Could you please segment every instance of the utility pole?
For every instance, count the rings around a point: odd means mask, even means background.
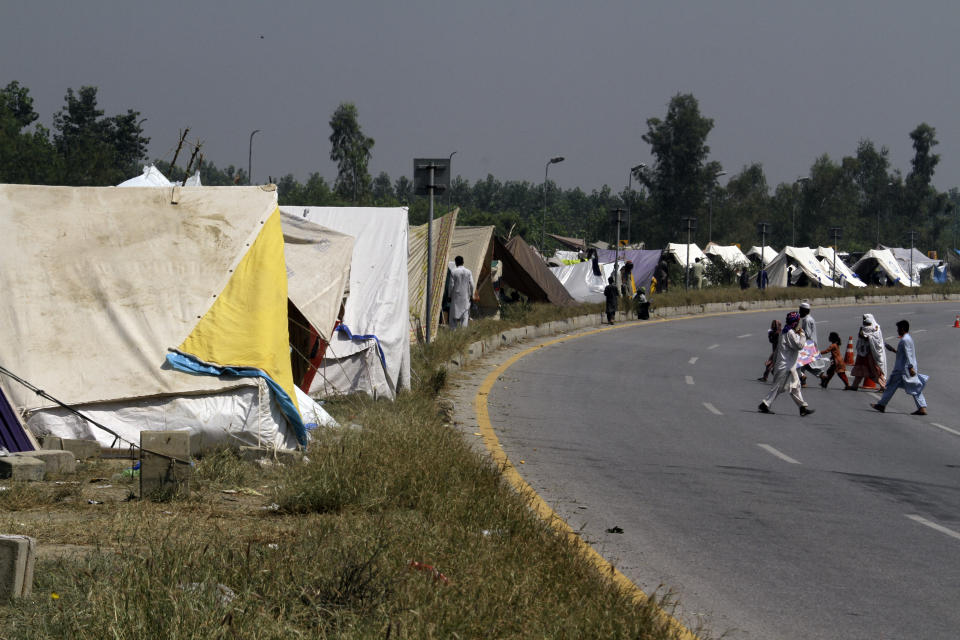
[[[680,220],[685,224],[687,233],[686,263],[685,266],[685,290],[688,290],[689,286],[689,282],[690,262],[689,264],[690,253],[691,233],[696,230],[696,225],[697,219],[694,217],[685,217]]]
[[[838,282],[836,267],[836,262],[838,250],[838,240],[841,235],[841,227],[831,227],[830,232],[833,239],[833,254],[832,277],[835,284]]]
[[[434,212],[434,195],[438,192],[442,193],[449,186],[449,178],[450,158],[434,159],[414,159],[414,195],[429,195],[429,211],[427,235],[427,275],[426,298],[426,343],[430,343],[432,335],[432,311],[433,267],[432,227]]]

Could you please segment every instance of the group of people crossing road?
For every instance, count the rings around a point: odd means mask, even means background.
[[[780,393],[787,392],[798,407],[801,417],[815,412],[803,398],[802,389],[806,386],[807,374],[819,376],[821,387],[825,389],[835,374],[844,384],[844,390],[858,390],[862,381],[869,380],[883,393],[880,400],[870,405],[875,411],[883,412],[896,390],[901,388],[914,399],[916,410],[912,415],[927,415],[927,405],[923,393],[928,377],[919,373],[915,346],[907,319],[896,322],[900,342],[896,348],[884,342],[882,331],[871,313],[863,314],[859,331],[852,373],[854,379],[851,385],[846,374],[846,362],[840,351],[841,339],[835,331],[830,333],[828,347],[822,351],[818,349],[816,324],[809,301],[802,301],[798,310],[788,313],[783,324],[773,321],[767,335],[773,349],[770,358],[766,361],[764,374],[759,380],[766,382],[769,375],[773,375],[771,389],[757,407],[761,413],[772,414],[771,405]],[[894,367],[887,378],[885,350],[897,353]]]

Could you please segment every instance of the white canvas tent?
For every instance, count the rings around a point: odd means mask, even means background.
[[[161,187],[180,186],[181,182],[170,182],[153,164],[144,166],[143,173],[119,184],[120,187]],[[188,178],[183,186],[201,186],[199,170],[194,175]]]
[[[408,267],[408,217],[406,207],[383,208],[369,207],[315,207],[285,206],[280,209],[288,214],[355,237],[350,276],[349,295],[345,304],[343,320],[327,349],[326,356],[310,389],[311,394],[332,395],[360,392],[393,398],[398,388],[409,387],[410,354]]]
[[[836,259],[834,262],[834,251],[832,247],[817,247],[816,254],[820,259],[820,263],[823,270],[836,282],[842,286],[848,284],[855,287],[864,287],[867,285],[842,261],[840,252],[836,255]],[[834,264],[836,267],[836,277],[834,274]]]
[[[188,429],[199,437],[201,447],[241,444],[290,448],[307,442],[291,375],[287,328],[287,296],[282,237],[275,187],[172,188],[88,188],[0,185],[0,288],[8,298],[0,316],[0,361],[26,380],[116,431],[127,442],[138,443],[140,430]],[[112,436],[4,377],[3,391],[34,433],[98,440],[103,446],[119,445]]]
[[[592,260],[569,265],[554,267],[550,269],[564,287],[577,302],[584,302],[593,303],[605,301],[603,292],[608,282],[607,279],[614,274],[615,263],[599,263],[602,274],[598,275],[593,274]]]
[[[899,265],[892,252],[888,249],[872,249],[864,254],[851,268],[864,282],[871,282],[875,272],[879,270],[884,274],[889,282],[905,286],[919,286],[919,281],[912,281],[904,270]]]
[[[745,254],[748,258],[752,257],[756,257],[757,261],[762,260],[763,266],[767,266],[779,254],[769,245],[762,248],[758,246],[752,246]]]
[[[786,246],[767,267],[769,287],[786,287],[790,265],[794,267],[790,281],[790,285],[797,285],[805,274],[811,286],[822,286],[827,287],[842,286],[835,283],[823,268],[811,248],[803,247],[794,247]]]
[[[702,262],[708,258],[706,256],[696,244],[683,244],[669,243],[664,253],[673,257],[676,262],[682,266],[689,266],[695,263],[697,258],[700,258]],[[689,252],[689,265],[687,265],[688,254]]]
[[[714,243],[710,243],[705,250],[705,254],[713,259],[722,261],[723,263],[732,268],[749,266],[750,262],[737,245],[721,246]]]
[[[903,248],[885,247],[881,245],[881,247],[890,250],[897,262],[905,273],[910,273],[911,265],[913,272],[912,274],[914,282],[919,282],[921,278],[922,273],[938,265],[940,261],[928,257],[915,248]]]

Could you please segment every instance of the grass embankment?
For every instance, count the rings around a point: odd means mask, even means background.
[[[428,354],[415,347],[416,387],[392,402],[349,396],[326,406],[347,427],[316,432],[305,464],[259,468],[225,451],[199,460],[192,496],[165,502],[124,499],[137,490],[136,480],[115,475],[130,462],[105,460],[83,467],[77,476],[30,484],[0,482],[0,532],[34,535],[45,549],[37,563],[33,597],[0,607],[1,638],[531,638],[675,638],[652,604],[636,602],[575,552],[572,542],[535,517],[494,466],[450,427],[436,400],[446,378],[441,365],[452,352],[486,332],[585,312],[585,308],[560,310],[535,307],[502,322],[483,321],[462,332],[441,332]]]
[[[575,552],[575,544],[535,517],[487,459],[475,453],[448,421],[436,400],[448,376],[443,363],[469,343],[506,328],[600,311],[600,304],[567,308],[517,307],[502,321],[484,320],[458,332],[441,331],[429,351],[414,347],[414,389],[391,402],[349,396],[326,405],[342,425],[362,425],[315,432],[307,463],[260,468],[225,451],[199,460],[192,496],[165,502],[126,499],[137,490],[137,481],[117,474],[130,462],[105,460],[83,466],[76,476],[39,483],[0,483],[0,532],[34,535],[42,545],[31,599],[0,606],[0,638],[130,638],[669,638],[675,636],[650,604],[636,602]],[[654,295],[655,307],[746,299],[760,295],[729,288]],[[764,298],[824,297],[829,290],[768,290]],[[958,286],[921,291],[958,293]]]

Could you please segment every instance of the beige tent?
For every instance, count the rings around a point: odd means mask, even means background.
[[[349,287],[350,270],[355,239],[349,235],[335,231],[288,213],[281,213],[289,299],[293,307],[289,311],[289,329],[294,382],[304,391],[308,391],[326,352],[326,345],[330,343],[339,314]]]
[[[8,299],[0,315],[0,363],[61,401],[108,425],[129,442],[138,442],[140,430],[183,428],[197,433],[203,445],[240,444],[292,447],[306,441],[292,380],[287,325],[287,290],[282,231],[275,187],[78,188],[0,185],[0,288]],[[35,433],[98,439],[106,447],[114,443],[113,437],[5,377],[0,382],[7,397]]]
[[[408,228],[408,280],[411,330],[411,337],[421,339],[425,337],[425,326],[427,306],[427,224]],[[433,275],[433,284],[431,288],[431,336],[436,337],[439,322],[448,260],[452,260],[450,249],[459,208],[433,221],[432,248],[434,254]]]
[[[494,246],[493,239],[495,226],[461,226],[455,228],[450,251],[451,260],[460,254],[464,259],[464,266],[468,268],[474,276],[479,298],[478,306],[483,315],[494,315],[499,312],[499,305],[494,288],[495,275],[492,271],[492,266]]]

